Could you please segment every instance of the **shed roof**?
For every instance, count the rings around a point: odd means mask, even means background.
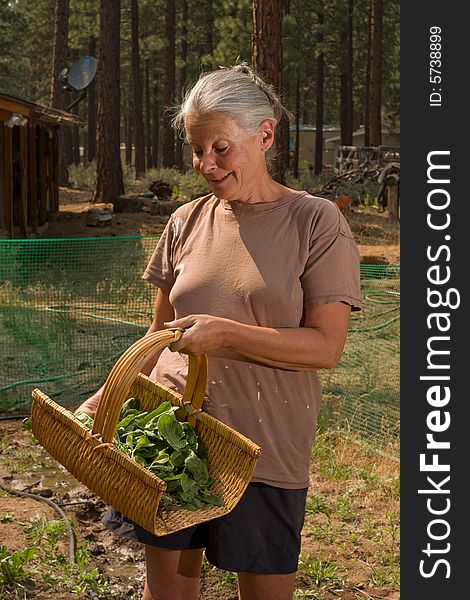
[[[34,121],[39,122],[59,124],[65,124],[73,126],[80,126],[84,125],[84,121],[74,114],[55,108],[46,107],[22,98],[16,97],[0,91],[0,120],[7,120],[2,118],[6,116],[6,113],[16,113]]]

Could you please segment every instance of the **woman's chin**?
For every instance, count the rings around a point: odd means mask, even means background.
[[[210,189],[216,196],[226,198],[226,194],[229,194],[232,187],[233,180],[231,172],[229,174],[220,180],[213,180],[207,181]]]

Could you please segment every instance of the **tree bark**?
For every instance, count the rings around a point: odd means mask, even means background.
[[[283,6],[282,0],[253,0],[253,7],[252,61],[254,69],[264,80],[273,85],[282,100],[282,28]],[[287,118],[283,118],[276,128],[274,157],[271,170],[273,178],[282,183],[285,183],[286,162],[286,139],[288,141],[288,130],[289,124]],[[284,134],[287,127],[287,136]]]
[[[133,90],[134,122],[135,172],[136,179],[140,178],[145,172],[145,141],[144,136],[142,80],[140,64],[139,37],[139,13],[138,0],[131,0],[130,4],[131,12],[131,61]]]
[[[132,115],[129,113],[124,116],[124,125],[125,147],[125,161],[126,165],[130,167],[132,164],[132,154],[133,138],[133,134]]]
[[[175,89],[175,33],[176,17],[175,0],[166,0],[165,33],[167,44],[165,51],[165,67],[164,78],[163,101],[163,111],[161,125],[161,150],[162,167],[172,168],[175,164],[175,145],[174,132],[171,123],[171,117],[168,113],[168,109],[171,108],[174,99]]]
[[[94,202],[114,202],[124,191],[122,168],[120,157],[120,0],[101,0],[100,25],[100,55],[98,77],[97,149],[97,172]]]
[[[382,144],[381,125],[381,91],[382,69],[382,32],[383,10],[382,0],[372,0],[371,15],[371,43],[370,47],[371,51],[370,68],[369,102],[370,142],[370,146],[378,146]]]
[[[96,86],[94,80],[87,89],[87,115],[88,119],[87,136],[87,161],[92,162],[96,157]],[[92,36],[89,40],[89,50],[90,56],[95,57],[96,53],[96,38]]]
[[[144,71],[145,89],[145,145],[146,157],[145,157],[147,168],[148,170],[152,165],[151,137],[151,108],[150,89],[150,85],[149,60],[146,58]]]
[[[353,145],[353,22],[354,0],[348,0],[348,13],[340,31],[340,47],[342,51],[341,70],[341,104],[340,113],[341,145]]]
[[[64,110],[68,100],[67,95],[58,80],[58,75],[62,69],[68,66],[68,44],[69,22],[69,0],[56,0],[55,7],[54,40],[51,80],[51,91],[50,95],[52,107]],[[59,185],[64,186],[69,186],[67,167],[72,163],[72,139],[70,127],[61,124],[59,136]]]
[[[366,71],[365,88],[364,111],[364,127],[365,131],[364,136],[364,146],[370,146],[370,91],[371,69],[372,45],[372,6],[373,0],[369,0],[368,30],[368,41],[367,50]]]
[[[324,53],[320,51],[317,57],[317,75],[316,98],[316,123],[315,146],[314,171],[317,175],[322,172],[323,164],[323,117],[324,95]],[[318,39],[320,46],[323,42],[324,36],[323,28],[324,20],[324,15],[322,11],[318,13],[319,31],[319,35]]]
[[[188,42],[187,38],[188,32],[188,0],[182,0],[181,29],[181,35],[180,58],[181,67],[179,73],[179,98],[182,102],[187,81]],[[184,158],[183,153],[184,145],[184,141],[177,136],[175,147],[175,163],[178,169],[182,170],[184,166]]]
[[[156,168],[160,165],[160,114],[159,91],[159,85],[158,78],[153,88],[152,103],[152,166]]]
[[[293,162],[293,172],[294,178],[299,179],[299,165],[300,143],[300,76],[299,69],[297,69],[296,76],[296,98],[295,103],[296,107],[295,112],[295,146]]]

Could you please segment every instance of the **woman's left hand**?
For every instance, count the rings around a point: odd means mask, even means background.
[[[185,329],[185,332],[177,342],[173,342],[170,346],[170,351],[175,351],[198,355],[220,348],[224,345],[225,337],[229,320],[222,318],[209,315],[198,314],[196,315],[189,315],[185,317],[164,323],[165,328],[170,328],[179,327]]]

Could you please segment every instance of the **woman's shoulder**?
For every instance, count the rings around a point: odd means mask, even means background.
[[[307,191],[299,192],[299,197],[295,201],[300,204],[310,211],[325,212],[334,212],[336,206],[335,203],[328,199],[320,196],[317,196]]]
[[[300,211],[304,215],[309,215],[314,218],[320,218],[337,222],[341,212],[333,201],[323,197],[317,196],[306,191],[304,192],[300,192],[294,203],[296,209]]]
[[[183,204],[176,209],[172,214],[173,218],[177,217],[181,217],[186,218],[194,213],[198,213],[212,207],[217,200],[211,192],[207,194],[199,197],[189,201]]]
[[[350,231],[348,223],[336,204],[331,200],[305,192],[302,196],[298,198],[296,203],[299,211],[299,216],[306,224],[308,223],[311,232],[315,237],[327,234],[342,233],[350,236]]]

